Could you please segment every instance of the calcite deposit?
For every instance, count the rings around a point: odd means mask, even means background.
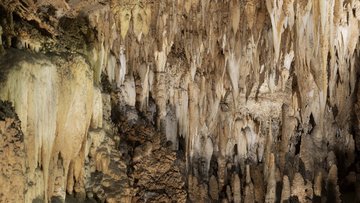
[[[360,57],[360,0],[354,0],[133,0],[1,0],[0,8],[0,202],[182,202],[360,202],[360,98],[359,79]]]

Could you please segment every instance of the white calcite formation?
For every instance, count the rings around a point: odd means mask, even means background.
[[[358,0],[221,0],[170,0],[160,1],[136,0],[85,0],[23,1],[3,0],[0,4],[0,100],[11,102],[21,124],[23,155],[10,154],[19,164],[19,174],[9,173],[20,181],[26,180],[23,193],[13,198],[26,202],[41,200],[45,202],[68,199],[116,202],[187,202],[266,202],[359,201],[356,192],[360,184],[360,163],[357,155],[360,149],[358,72],[360,65],[360,4]],[[12,135],[7,126],[17,119],[0,121],[0,134]],[[7,141],[0,138],[0,145]]]

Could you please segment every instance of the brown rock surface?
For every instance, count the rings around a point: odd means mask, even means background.
[[[20,126],[20,122],[14,110],[11,106],[11,103],[0,101],[0,148],[1,146],[0,155],[0,180],[2,184],[0,186],[0,202],[20,202],[24,200],[24,194],[27,189],[29,183],[27,178],[25,146],[23,141],[24,137]]]

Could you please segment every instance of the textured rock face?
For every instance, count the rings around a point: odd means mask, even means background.
[[[215,1],[201,0],[168,1],[88,0],[23,1],[3,0],[0,4],[0,99],[11,103],[0,103],[0,154],[1,158],[0,202],[83,202],[291,202],[360,201],[360,164],[358,155],[360,150],[359,121],[359,96],[358,71],[359,67],[360,3],[356,0],[309,1],[279,0]]]
[[[24,137],[21,131],[20,126],[20,122],[11,106],[11,104],[6,102],[0,101],[0,133],[1,137],[0,142],[1,150],[0,152],[1,160],[0,164],[1,168],[1,176],[0,181],[5,184],[0,185],[0,202],[20,202],[24,200],[24,194],[27,187],[27,176],[25,158],[26,154],[25,153]],[[10,194],[17,194],[15,195],[8,195]]]

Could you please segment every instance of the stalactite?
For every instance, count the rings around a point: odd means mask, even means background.
[[[197,202],[216,201],[229,202],[324,201],[330,198],[337,202],[348,196],[343,178],[359,175],[358,162],[359,139],[357,135],[358,113],[358,78],[360,3],[353,0],[307,1],[281,0],[211,1],[207,0],[163,1],[97,1],[33,1],[2,0],[0,7],[0,99],[11,101],[21,123],[21,130],[24,135],[24,156],[15,155],[28,167],[26,174],[29,185],[22,197],[26,203],[37,199],[65,201],[66,198],[93,199],[110,202],[171,202],[176,195],[180,202]],[[154,168],[168,169],[159,177]],[[353,180],[351,185],[358,185],[359,180]],[[162,166],[156,165],[156,159]]]

